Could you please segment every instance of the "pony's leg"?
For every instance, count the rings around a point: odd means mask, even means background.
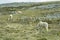
[[[46,29],[48,32],[48,26],[47,24]]]

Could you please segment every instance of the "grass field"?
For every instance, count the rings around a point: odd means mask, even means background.
[[[35,28],[37,23],[39,22],[28,23],[30,24],[27,23],[31,21],[27,21],[25,22],[21,21],[20,17],[21,18],[22,18],[26,16],[29,17],[47,17],[45,16],[49,14],[50,16],[50,13],[46,13],[44,14],[39,11],[41,10],[37,10],[31,11],[32,10],[27,10],[22,12],[24,12],[24,14],[18,14],[14,15],[14,16],[13,20],[9,21],[6,19],[10,16],[8,15],[1,15],[0,18],[0,40],[60,40],[60,23],[59,25],[60,19],[59,18],[57,19],[53,19],[49,20],[45,19],[47,20],[42,20],[48,22],[49,24],[49,31],[47,32],[44,28],[42,29],[36,30],[36,28]],[[45,10],[44,12],[46,12]],[[36,13],[37,13],[37,14],[36,15]],[[52,14],[53,16],[53,13]],[[23,18],[23,20],[24,20],[24,19]]]
[[[22,5],[23,4],[23,6],[21,6],[21,9],[20,6],[17,7],[15,7],[17,4],[15,3],[10,4],[10,6],[12,5],[13,6],[13,5],[16,5],[14,7],[3,7],[6,6],[7,4],[4,5],[4,4],[0,5],[2,7],[0,8],[0,40],[60,40],[60,2],[55,2],[55,3],[52,2],[52,3],[51,2],[47,2],[47,3],[37,3],[37,4],[31,3],[31,4],[26,3],[24,4],[23,2],[22,4],[18,4],[18,5]],[[40,28],[37,30],[36,25],[37,25],[37,23],[42,20],[43,22],[47,22],[49,25],[48,26],[49,27],[49,31],[47,32],[45,28],[43,28],[42,29]],[[12,14],[12,11],[22,11],[22,14],[16,14],[15,13],[13,14],[13,19],[12,20],[8,20],[9,16],[10,13]],[[44,8],[42,8],[42,7],[48,7],[48,8],[46,8],[44,9]],[[42,6],[40,9],[38,7]],[[33,8],[33,9],[30,9],[30,8]],[[31,20],[30,18],[32,18]],[[34,8],[35,7],[35,9]],[[49,7],[51,7],[49,8]],[[11,12],[9,13],[9,12]],[[9,4],[8,5],[9,5]],[[12,4],[13,4],[13,5]],[[52,6],[51,6],[52,5]],[[56,6],[57,5],[57,6]],[[25,8],[25,9],[24,9]]]

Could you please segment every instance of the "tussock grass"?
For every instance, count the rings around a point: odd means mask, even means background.
[[[1,40],[60,40],[60,27],[59,27],[60,25],[56,23],[56,24],[54,23],[55,21],[58,22],[58,20],[50,20],[52,22],[49,24],[49,31],[47,32],[44,28],[41,30],[40,28],[39,30],[36,30],[36,28],[35,27],[37,23],[39,22],[38,20],[36,21],[36,19],[35,19],[35,22],[32,21],[33,23],[30,23],[28,24],[28,22],[31,22],[31,21],[27,21],[28,20],[22,19],[25,20],[26,22],[23,22],[20,18],[22,18],[25,14],[23,16],[16,15],[14,16],[13,21],[9,21],[7,19],[8,18],[8,15],[5,15],[0,17],[1,19],[0,19],[0,38]],[[47,19],[43,21],[46,21],[49,22]],[[21,22],[23,23],[21,24]],[[29,19],[29,18],[26,18]],[[36,17],[37,17],[37,16]],[[15,17],[16,17],[16,18]],[[38,22],[37,21],[38,21]],[[53,23],[52,23],[53,22]]]
[[[60,11],[57,9],[52,11],[50,8],[50,10],[46,10],[36,9],[34,10],[23,10],[23,14],[19,14],[13,15],[13,20],[8,21],[7,18],[8,20],[9,15],[1,15],[0,18],[0,40],[60,40],[60,18],[55,18],[57,19],[53,18],[47,18],[45,17],[49,14],[50,15],[52,15],[56,12],[58,11],[56,10]],[[35,28],[37,23],[40,21],[40,20],[48,22],[49,26],[49,31],[47,32],[44,28],[42,29],[39,28],[37,31],[36,28]],[[33,19],[30,19],[31,16]],[[57,14],[58,14],[59,13],[57,13]],[[25,17],[27,18],[24,18]],[[40,19],[39,20],[39,18],[40,18]]]

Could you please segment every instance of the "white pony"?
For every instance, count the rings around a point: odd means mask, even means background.
[[[45,22],[40,21],[37,25],[37,27],[45,27],[48,32],[48,24],[49,23]]]
[[[8,20],[12,20],[13,18],[13,14],[10,14]]]

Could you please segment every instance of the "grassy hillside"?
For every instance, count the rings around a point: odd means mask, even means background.
[[[47,2],[47,3],[24,3],[24,5],[23,6],[18,6],[18,7],[16,7],[14,6],[14,7],[2,7],[2,8],[0,8],[0,40],[60,40],[60,5],[57,4],[60,4],[60,2]],[[49,25],[49,31],[47,32],[45,28],[43,28],[42,29],[40,28],[37,30],[36,26],[37,24],[41,19],[42,21],[48,22]],[[12,20],[8,20],[9,17],[9,14],[12,14],[11,12],[13,11],[22,11],[23,12],[23,14],[16,14],[15,13],[13,14],[13,19]],[[2,4],[2,6],[7,5],[7,4],[4,4],[4,5]],[[40,6],[44,6],[44,8],[42,7],[40,8]],[[30,19],[30,17],[33,19]],[[45,8],[46,6],[47,8]],[[24,7],[25,9],[23,9]],[[15,3],[13,5],[15,4],[16,5]],[[11,4],[12,5],[12,3]],[[32,5],[32,4],[34,4]],[[23,4],[23,3],[22,3]],[[19,5],[19,4],[18,4]],[[21,5],[21,4],[20,4]],[[29,5],[30,4],[30,5]],[[51,5],[52,5],[52,6]],[[57,6],[56,5],[57,5]],[[39,6],[39,7],[38,6]],[[49,7],[48,7],[49,6]],[[22,8],[21,7],[22,7]],[[9,12],[10,12],[10,13]]]
[[[18,11],[22,10],[20,11],[31,10],[39,10],[37,11],[41,10],[40,11],[39,13],[50,13],[59,12],[60,10],[60,2],[42,2],[44,3],[40,2],[42,3],[38,2],[23,2],[19,3],[15,2],[17,3],[12,3],[0,4],[0,14],[9,14],[13,11]],[[45,11],[46,12],[44,12],[44,11]]]

